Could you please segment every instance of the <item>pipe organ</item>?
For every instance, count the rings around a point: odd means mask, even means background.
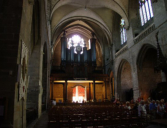
[[[76,63],[79,64],[84,64],[82,63],[86,64],[86,63],[93,66],[96,66],[96,40],[94,36],[94,34],[92,34],[92,38],[90,40],[91,45],[91,49],[87,50],[86,44],[84,44],[84,47],[80,46],[80,44],[79,42],[77,46],[74,46],[73,42],[72,45],[69,50],[67,47],[67,39],[64,31],[63,37],[61,37],[61,65],[64,66],[67,64],[71,63],[72,64]],[[77,53],[74,52],[75,49]],[[82,55],[81,53],[82,51]]]
[[[73,77],[76,78],[87,78],[88,74],[89,73],[91,72],[92,73],[96,66],[96,40],[94,36],[94,33],[92,33],[92,38],[90,39],[91,49],[87,49],[86,45],[84,42],[84,46],[81,46],[79,42],[76,47],[75,45],[74,47],[74,43],[72,41],[70,48],[67,48],[67,40],[65,32],[64,33],[62,38],[61,36],[61,67],[64,67],[66,73],[73,74]]]

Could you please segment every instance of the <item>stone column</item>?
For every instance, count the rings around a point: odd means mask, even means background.
[[[132,73],[133,87],[133,98],[135,102],[138,98],[139,96],[140,98],[140,92],[139,88],[138,77],[137,68],[135,65],[133,71],[132,69]]]

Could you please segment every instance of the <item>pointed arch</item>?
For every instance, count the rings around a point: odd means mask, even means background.
[[[147,51],[152,48],[153,49],[155,49],[156,51],[156,49],[153,45],[149,44],[144,44],[141,48],[138,54],[137,60],[136,63],[139,69],[141,70],[142,68],[142,64]]]
[[[129,62],[127,60],[123,59],[120,63],[118,70],[118,74],[117,72],[118,75],[117,80],[118,86],[121,79],[121,73],[123,65],[127,62]]]
[[[123,5],[120,1],[114,1],[116,0],[111,1],[103,0],[104,1],[96,0],[95,4],[94,2],[94,7],[99,7],[99,6],[103,7],[108,8],[115,11],[116,12],[122,17],[125,19],[126,25],[127,26],[129,26],[128,15],[127,15],[128,13],[124,6]],[[67,0],[65,1],[60,1],[56,2],[52,9],[51,16],[52,17],[55,11],[60,7],[64,5],[70,5],[81,6],[85,6],[85,2],[84,4],[83,1],[79,1],[79,5],[78,2],[78,0],[77,1],[75,0]],[[87,5],[88,7],[90,6],[91,8],[91,5]]]
[[[132,77],[131,70],[131,66],[129,62],[127,60],[123,59],[120,63],[118,70],[117,84],[117,88],[118,98],[120,98],[120,100],[125,101],[130,101],[133,97],[133,92]]]
[[[162,80],[161,76],[161,72],[157,73],[154,70],[155,64],[156,66],[157,58],[157,51],[155,47],[153,45],[149,44],[144,44],[141,48],[138,55],[136,63],[137,65],[137,69],[139,85],[140,96],[145,100],[149,97],[153,98],[151,99],[156,99],[154,94],[152,93],[157,86],[157,84],[161,82]]]
[[[86,87],[80,84],[77,84],[73,86],[70,88],[75,88],[77,86],[82,86],[80,87],[84,88]]]

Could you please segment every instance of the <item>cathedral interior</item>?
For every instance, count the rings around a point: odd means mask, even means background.
[[[9,128],[25,128],[34,120],[40,118],[43,112],[50,109],[51,100],[55,100],[57,104],[94,103],[104,103],[113,102],[113,100],[118,99],[123,102],[134,100],[135,101],[139,98],[146,100],[150,97],[155,100],[164,98],[167,101],[167,33],[167,0],[0,0],[0,40],[1,44],[0,49],[0,117],[0,127]]]

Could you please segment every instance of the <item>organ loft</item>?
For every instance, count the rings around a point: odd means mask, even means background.
[[[51,78],[52,82],[51,87],[51,98],[53,99],[57,99],[57,101],[62,102],[76,102],[97,101],[95,100],[102,101],[106,101],[108,100],[107,96],[107,89],[109,77],[108,75],[103,73],[103,67],[98,67],[96,63],[96,40],[95,35],[92,31],[91,36],[87,43],[77,35],[75,35],[71,38],[67,39],[66,35],[66,31],[64,31],[62,36],[61,39],[61,62],[59,66],[53,66]],[[80,99],[72,96],[76,94],[73,94],[71,96],[70,91],[74,92],[72,91],[77,90],[79,85],[79,88],[84,88],[84,97],[80,96],[81,101]],[[54,87],[58,86],[58,88],[61,83],[63,87],[63,95],[64,96],[60,97],[54,93]],[[98,90],[98,96],[95,95]],[[78,38],[77,42],[76,42],[75,38]],[[96,86],[100,86],[101,90],[100,88]],[[109,86],[108,90],[110,90]],[[83,93],[82,90],[81,93]],[[64,81],[61,80],[66,80]]]
[[[156,109],[150,119],[140,120],[141,108],[146,112],[143,106],[139,108],[137,105],[140,100],[148,101],[152,100],[167,101],[167,4],[167,0],[0,0],[0,128],[35,128],[48,127],[52,128],[71,127],[133,127],[143,128],[149,125],[153,120],[151,119],[158,119],[153,115],[159,115],[160,120],[165,117],[165,114]],[[119,109],[126,106],[127,109],[134,108],[129,112]]]
[[[62,39],[61,37],[61,64],[62,68],[64,65],[66,68],[66,72],[70,71],[69,72],[69,76],[71,74],[74,79],[77,78],[79,78],[84,79],[82,78],[88,79],[88,74],[93,73],[93,69],[94,71],[96,67],[96,40],[94,36],[94,33],[92,33],[92,39],[91,37],[90,42],[91,46],[90,44],[91,49],[89,49],[86,47],[86,43],[83,41],[82,43],[82,40],[77,43],[75,47],[72,39],[70,43],[69,50],[67,47],[67,39],[64,32]],[[71,69],[72,68],[74,69]]]

